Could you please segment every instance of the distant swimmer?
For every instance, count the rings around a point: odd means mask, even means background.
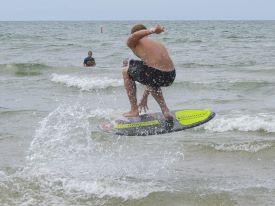
[[[83,64],[84,67],[92,67],[96,65],[95,59],[92,57],[92,53],[93,55],[92,51],[88,51],[88,57],[85,58]]]
[[[164,28],[157,24],[154,28],[148,29],[142,24],[139,24],[134,26],[131,30],[131,34],[127,42],[127,46],[132,50],[135,55],[142,60],[130,60],[127,66],[124,64],[123,70],[124,86],[125,86],[130,103],[131,107],[130,111],[123,114],[126,117],[134,117],[139,116],[139,112],[143,110],[146,112],[148,109],[147,102],[149,94],[152,95],[159,105],[164,116],[166,120],[172,120],[173,117],[168,108],[165,102],[162,92],[161,87],[165,87],[169,86],[173,83],[176,76],[176,73],[174,65],[165,47],[159,42],[146,37],[152,34],[159,34],[164,32]],[[136,86],[135,81],[139,82],[146,86],[145,90],[139,104],[137,104],[136,90]]]

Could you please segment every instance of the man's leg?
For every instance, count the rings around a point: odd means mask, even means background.
[[[137,103],[136,90],[136,86],[135,81],[132,80],[128,74],[128,66],[124,67],[123,68],[123,72],[124,85],[130,102],[131,108],[131,110],[130,111],[123,114],[123,116],[128,117],[134,117],[139,116],[138,106]]]
[[[172,120],[173,118],[173,117],[168,108],[165,102],[162,92],[161,88],[155,88],[149,87],[147,86],[151,94],[157,102],[159,105],[164,116],[166,120]]]

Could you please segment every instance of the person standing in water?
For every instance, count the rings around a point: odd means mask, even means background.
[[[148,38],[149,35],[154,34],[159,34],[164,32],[164,28],[157,24],[154,28],[148,29],[142,24],[136,24],[131,30],[131,34],[127,41],[127,45],[140,60],[130,60],[128,64],[124,63],[123,72],[124,86],[125,86],[130,103],[131,107],[130,111],[123,114],[123,116],[128,117],[137,117],[142,110],[147,111],[148,107],[147,102],[149,94],[152,95],[159,105],[164,116],[166,120],[173,120],[173,117],[168,108],[164,99],[162,92],[161,87],[166,87],[171,85],[176,77],[176,73],[174,65],[165,47],[159,42]],[[138,105],[137,103],[136,90],[136,86],[135,81],[139,82],[146,86],[142,97]]]
[[[86,67],[92,67],[96,65],[95,59],[92,57],[92,53],[93,55],[92,51],[88,51],[88,57],[85,58],[83,62],[83,66]]]

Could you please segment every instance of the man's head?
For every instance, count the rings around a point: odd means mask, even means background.
[[[88,51],[88,56],[92,56],[92,51]]]
[[[133,26],[131,30],[131,34],[132,34],[138,31],[142,30],[146,30],[147,28],[142,24],[138,24],[134,26]]]

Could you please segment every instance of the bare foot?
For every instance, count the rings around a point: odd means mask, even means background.
[[[123,114],[124,117],[138,117],[139,115],[139,111],[138,110],[136,111],[132,111],[131,109],[131,111],[124,113]]]
[[[173,116],[170,112],[166,112],[164,113],[163,114],[165,119],[169,121],[173,120]]]
[[[167,130],[171,130],[174,126],[174,122],[173,119],[174,119],[172,114],[168,111],[168,112],[163,113],[165,120],[166,123],[165,126]]]

